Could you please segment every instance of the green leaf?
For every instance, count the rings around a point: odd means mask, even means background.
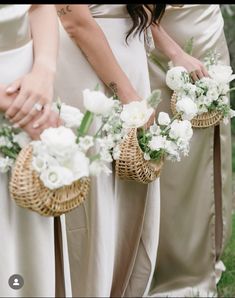
[[[153,90],[149,97],[146,100],[149,106],[155,109],[156,109],[158,105],[161,101],[162,100],[161,97],[161,90],[157,89],[156,89],[154,90]]]
[[[99,83],[97,83],[94,89],[94,91],[99,91]]]

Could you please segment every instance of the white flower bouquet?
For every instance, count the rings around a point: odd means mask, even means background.
[[[174,115],[178,112],[182,112],[182,119],[186,119],[191,120],[193,127],[206,127],[218,125],[222,119],[225,124],[226,124],[230,118],[235,116],[235,112],[230,107],[228,95],[233,89],[229,89],[229,84],[235,77],[230,66],[224,65],[218,63],[218,54],[211,52],[205,58],[205,63],[210,77],[204,77],[194,83],[193,83],[187,70],[183,67],[174,67],[169,70],[166,75],[166,83],[170,89],[174,90],[171,100],[171,107]]]
[[[160,91],[155,89],[149,98],[140,102],[136,101],[124,106],[120,114],[120,118],[123,122],[123,127],[129,130],[120,145],[120,155],[116,162],[116,173],[120,178],[128,180],[134,180],[146,184],[152,182],[159,176],[165,159],[168,159],[180,161],[180,154],[188,155],[189,149],[189,142],[192,136],[193,132],[191,127],[191,123],[187,120],[177,120],[175,116],[172,120],[167,113],[161,112],[159,114],[157,124],[155,123],[146,130],[145,126],[157,105],[160,101]]]
[[[57,216],[69,211],[81,204],[86,198],[89,192],[91,175],[99,175],[102,171],[106,174],[112,173],[106,163],[114,160],[103,150],[97,150],[97,146],[106,142],[101,132],[105,124],[113,114],[114,100],[105,96],[103,93],[97,90],[93,91],[87,89],[83,91],[83,99],[86,110],[85,114],[81,114],[80,110],[62,103],[58,103],[53,107],[59,109],[60,117],[64,122],[63,126],[55,128],[49,128],[43,131],[38,141],[33,141],[20,152],[17,158],[16,163],[13,169],[10,185],[11,194],[18,204],[46,216]],[[94,118],[106,118],[94,135],[88,133]]]

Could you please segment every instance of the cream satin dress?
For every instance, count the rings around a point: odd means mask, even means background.
[[[199,294],[205,297],[216,294],[216,283],[219,279],[223,266],[219,259],[229,238],[231,230],[231,204],[232,200],[231,173],[231,139],[230,125],[221,124],[218,128],[195,129],[191,145],[191,149],[188,156],[178,163],[166,162],[160,179],[161,191],[161,218],[160,233],[157,262],[154,277],[149,295],[153,297],[158,296],[174,296],[187,297]],[[162,26],[171,37],[182,47],[189,38],[194,37],[194,46],[192,55],[201,60],[209,50],[215,49],[221,54],[220,61],[225,64],[229,65],[229,54],[223,30],[223,19],[218,5],[200,5],[194,4],[181,7],[168,6],[161,22]],[[159,109],[169,112],[171,91],[165,84],[165,73],[160,68],[149,61],[149,69],[152,89],[161,88],[163,99]],[[168,59],[156,48],[153,53],[163,65],[167,68]]]
[[[155,264],[157,251],[160,209],[159,178],[148,186],[133,182],[122,181],[112,173],[109,177],[104,174],[92,179],[90,195],[86,202],[70,213],[66,217],[73,296],[80,297],[107,297],[114,296],[118,297],[125,296],[139,297],[148,292]],[[139,41],[138,36],[129,39],[129,46],[125,42],[126,33],[131,26],[131,22],[125,5],[89,5],[91,13],[103,31],[118,62],[140,95],[145,98],[150,92],[150,86],[146,54],[144,46],[143,35]],[[94,89],[97,83],[101,84],[99,89],[109,93],[98,77],[79,48],[60,25],[60,45],[58,69],[56,87],[61,100],[84,110],[83,106],[82,91],[86,88]]]
[[[71,288],[68,261],[67,244],[65,226],[62,219],[62,226],[59,219],[43,217],[36,213],[17,206],[15,202],[11,199],[8,191],[9,177],[7,174],[0,174],[0,284],[0,297],[46,297],[71,296]],[[28,11],[31,5],[0,5],[0,83],[7,85],[30,71],[33,63],[33,42],[31,38]],[[21,289],[15,290],[10,287],[7,280],[14,274],[20,274],[24,280],[24,285]],[[0,125],[5,122],[3,116],[0,112]]]

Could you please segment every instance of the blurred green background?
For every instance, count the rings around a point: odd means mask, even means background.
[[[219,297],[235,297],[235,118],[233,118],[231,122],[232,144],[232,158],[233,180],[233,233],[229,243],[222,257],[224,263],[227,270],[223,274],[221,279],[218,285],[218,291]],[[230,62],[234,72],[235,72],[235,4],[223,4],[225,5],[220,5],[222,12],[224,20],[224,29],[229,49],[230,55]],[[231,103],[231,107],[235,110],[235,92],[230,94]],[[231,83],[231,87],[235,87],[235,81]]]

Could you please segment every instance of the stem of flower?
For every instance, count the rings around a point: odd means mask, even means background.
[[[92,162],[100,158],[100,154],[96,154],[96,155],[90,157],[90,161]]]
[[[92,123],[94,114],[92,112],[88,111],[87,110],[83,118],[80,126],[77,132],[78,134],[78,139],[80,136],[84,136],[88,131]]]

